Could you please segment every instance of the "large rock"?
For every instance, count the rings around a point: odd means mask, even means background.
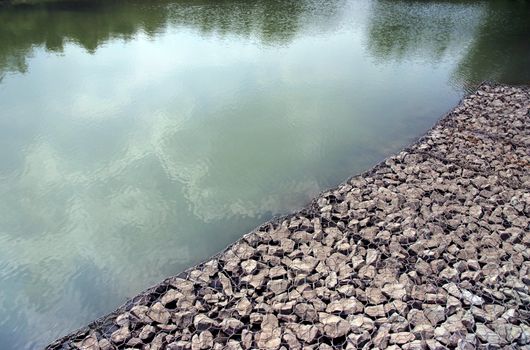
[[[369,316],[373,318],[385,317],[386,316],[386,312],[384,306],[385,305],[377,305],[375,306],[369,306],[365,307],[364,312]]]
[[[129,339],[131,338],[131,334],[130,330],[126,327],[122,327],[112,333],[110,338],[113,343],[118,345],[123,344]]]
[[[213,341],[214,337],[210,331],[204,331],[194,335],[191,341],[192,342],[191,346],[192,350],[202,350],[209,349],[213,347]]]
[[[161,303],[164,307],[165,306],[170,303],[175,301],[184,296],[182,293],[174,289],[169,289],[161,298]]]
[[[261,325],[261,331],[256,334],[256,340],[257,344],[260,349],[269,350],[275,350],[280,348],[281,342],[282,334],[277,317],[271,314],[267,314],[264,318]]]
[[[92,334],[88,336],[88,337],[81,341],[74,344],[75,348],[81,350],[100,350],[100,345],[97,338],[94,334]]]
[[[155,327],[151,326],[152,325],[147,325],[143,327],[138,336],[141,340],[147,340],[153,337],[154,337],[156,331]]]
[[[308,256],[301,259],[296,259],[292,261],[290,265],[287,266],[296,272],[297,272],[305,274],[308,274],[312,272],[318,263],[318,260],[312,257]]]
[[[152,320],[161,324],[167,324],[168,321],[170,317],[170,315],[169,311],[165,308],[161,302],[157,302],[152,306],[150,308],[148,312],[147,311],[147,316],[152,319]]]
[[[208,330],[214,327],[218,327],[218,322],[215,320],[210,318],[204,314],[197,314],[194,318],[193,323],[196,329],[201,331]]]
[[[235,318],[226,318],[224,319],[223,319],[220,325],[221,329],[226,333],[230,335],[236,333],[241,330],[244,326],[243,322]]]
[[[317,311],[313,305],[306,303],[301,303],[294,306],[294,313],[303,321],[310,322],[314,322],[318,320],[318,315]]]
[[[402,300],[407,294],[407,292],[404,284],[396,283],[386,283],[381,290],[383,294],[387,295],[386,296],[395,300]]]
[[[223,273],[219,273],[219,279],[221,283],[223,290],[224,293],[228,296],[232,296],[233,294],[233,289],[231,280],[224,274]]]
[[[299,324],[293,323],[287,324],[287,328],[291,330],[298,339],[306,343],[310,344],[314,342],[317,338],[319,331],[317,327],[312,325]]]
[[[433,326],[435,326],[440,323],[444,321],[446,317],[446,312],[445,308],[439,305],[434,305],[436,306],[424,306],[424,308],[423,313]]]
[[[374,325],[374,321],[370,318],[366,317],[363,315],[359,315],[357,316],[349,316],[348,318],[348,322],[349,320],[351,330],[355,333],[359,334],[364,332],[365,331],[372,332],[375,327]]]
[[[481,323],[477,323],[476,326],[476,334],[477,336],[483,343],[488,344],[500,346],[507,344],[505,340],[501,338],[501,336],[493,331],[485,325]]]
[[[413,333],[407,332],[397,332],[399,333],[394,333],[390,334],[390,344],[399,344],[399,345],[408,343],[416,339],[415,335]]]
[[[335,300],[328,304],[326,311],[328,313],[337,313],[352,314],[356,314],[362,312],[364,308],[363,304],[356,299],[352,297],[353,298]]]
[[[240,299],[236,305],[236,309],[237,313],[241,316],[245,316],[250,315],[250,314],[252,310],[252,305],[250,301],[245,297],[241,299]]]
[[[384,324],[379,327],[379,328],[372,340],[374,345],[381,349],[383,349],[387,347],[390,339],[390,325],[388,324]]]
[[[323,330],[326,335],[331,338],[336,338],[341,337],[347,334],[350,330],[350,323],[344,319],[338,316],[326,313],[319,313],[319,321],[323,326]]]

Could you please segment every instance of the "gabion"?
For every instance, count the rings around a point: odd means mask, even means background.
[[[49,345],[47,349],[82,349],[86,350],[131,349],[155,350],[162,349],[392,349],[530,349],[530,215],[530,88],[486,84],[466,98],[425,136],[412,146],[371,169],[322,194],[303,210],[264,224],[213,258],[140,294],[113,313]]]

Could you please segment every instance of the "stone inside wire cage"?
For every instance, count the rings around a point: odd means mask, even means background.
[[[113,313],[49,345],[47,349],[102,349],[373,349],[530,349],[530,151],[530,88],[483,84],[476,92],[468,96],[416,144],[365,173],[352,178],[335,189],[324,192],[307,208],[295,214],[264,224],[210,260],[162,283],[139,295]]]

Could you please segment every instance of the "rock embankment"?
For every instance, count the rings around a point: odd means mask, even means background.
[[[530,150],[530,89],[484,84],[413,146],[372,169],[319,196],[310,207],[292,215],[261,226],[212,259],[162,283],[135,298],[112,314],[71,335],[54,342],[47,349],[194,349],[406,349],[530,349]]]

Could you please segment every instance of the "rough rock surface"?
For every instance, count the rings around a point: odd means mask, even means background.
[[[49,345],[47,349],[145,349],[355,349],[359,348],[418,349],[530,349],[530,89],[484,84],[457,107],[416,144],[365,173],[352,178],[335,189],[324,192],[307,208],[295,214],[264,224],[210,260],[160,284],[134,298],[115,312]]]

